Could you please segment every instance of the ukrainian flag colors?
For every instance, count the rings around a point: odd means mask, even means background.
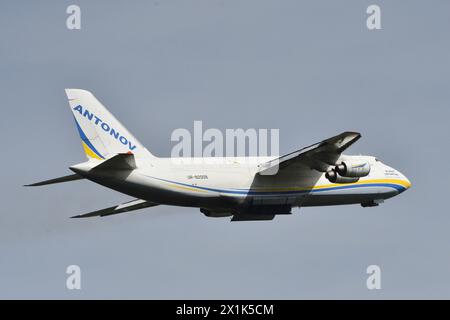
[[[338,184],[331,184],[317,185],[309,187],[291,188],[293,187],[262,188],[239,189],[231,188],[226,189],[209,187],[195,186],[188,184],[154,177],[150,177],[158,180],[166,182],[174,188],[198,192],[216,192],[224,194],[241,195],[283,195],[309,193],[316,193],[328,191],[351,189],[373,187],[384,187],[391,188],[398,191],[399,193],[404,191],[410,187],[411,185],[409,181],[400,179],[375,179],[359,181],[354,183]]]

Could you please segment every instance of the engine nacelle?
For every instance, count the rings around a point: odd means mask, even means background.
[[[330,182],[335,183],[350,183],[357,182],[359,179],[359,177],[344,177],[342,176],[334,170],[330,170],[326,172],[325,176]]]
[[[367,176],[370,172],[371,167],[369,163],[368,162],[364,162],[352,163],[347,161],[343,161],[342,163],[336,166],[334,171],[336,171],[340,176],[345,177],[363,177]]]

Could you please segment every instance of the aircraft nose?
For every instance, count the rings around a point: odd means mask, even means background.
[[[395,184],[396,193],[394,194],[399,194],[407,190],[411,187],[411,183],[409,179],[403,174],[399,171],[393,168],[386,165],[384,165],[385,167],[385,178],[389,179],[393,179],[393,183]]]
[[[412,185],[410,181],[406,176],[402,175],[401,184],[404,188],[404,189],[400,191],[400,193],[405,191],[411,187]]]

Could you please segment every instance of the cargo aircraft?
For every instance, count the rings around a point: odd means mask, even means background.
[[[71,218],[102,217],[162,205],[199,208],[202,213],[209,217],[231,217],[231,221],[271,220],[277,215],[291,214],[293,208],[298,207],[359,204],[363,207],[377,206],[385,200],[400,194],[411,187],[411,183],[403,174],[372,156],[343,155],[344,151],[362,136],[356,132],[345,132],[317,143],[280,157],[237,157],[209,158],[162,158],[153,156],[89,91],[77,89],[65,89],[83,147],[88,160],[70,167],[74,174],[32,184],[26,186],[40,186],[82,179],[86,179],[135,198],[131,201],[104,209],[78,215]]]

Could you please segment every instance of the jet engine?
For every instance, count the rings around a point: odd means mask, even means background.
[[[343,161],[338,165],[334,168],[334,171],[343,177],[358,177],[358,178],[367,176],[370,172],[371,167],[369,163],[368,162],[364,162],[352,163],[347,161]]]
[[[357,182],[359,179],[359,177],[348,177],[342,176],[333,169],[326,172],[325,176],[330,182],[335,183],[350,183]]]

